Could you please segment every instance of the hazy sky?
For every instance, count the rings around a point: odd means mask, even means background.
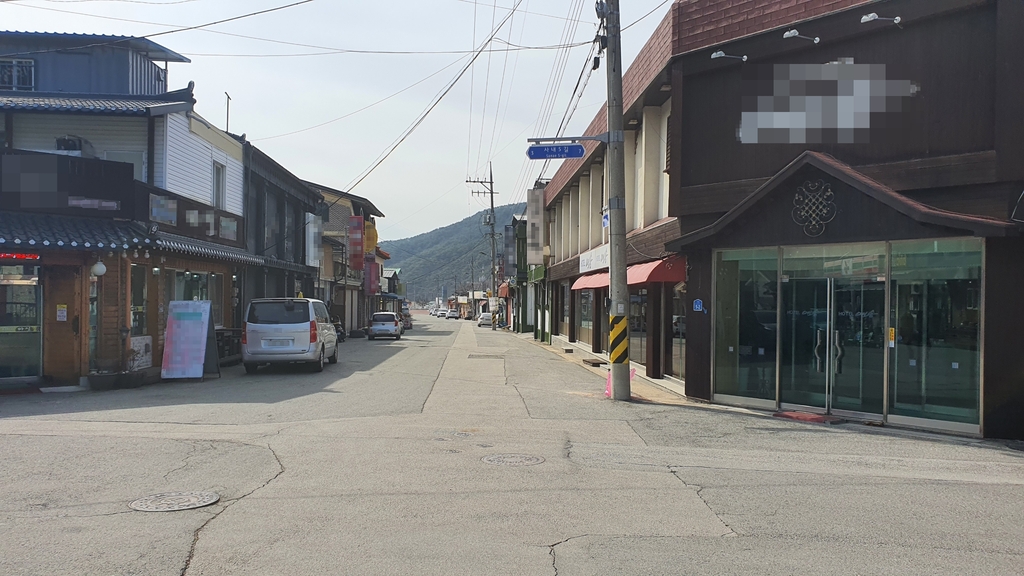
[[[196,30],[163,35],[152,40],[191,58],[192,64],[170,64],[170,89],[178,89],[195,80],[196,112],[223,129],[225,121],[225,91],[232,95],[230,129],[247,137],[296,175],[369,198],[387,215],[380,223],[381,239],[405,238],[458,220],[485,207],[486,198],[472,196],[466,178],[486,177],[487,160],[493,161],[497,205],[525,200],[525,189],[538,175],[543,163],[526,161],[526,137],[555,134],[591,48],[506,50],[508,44],[535,47],[590,42],[598,29],[593,0],[524,0],[492,44],[411,136],[380,167],[353,189],[349,187],[417,118],[468,62],[470,52],[484,41],[517,0],[409,0],[369,1],[317,0],[291,8]],[[0,3],[0,29],[8,30],[143,35],[201,24],[291,3],[287,0],[10,0]],[[621,0],[623,26],[656,11],[623,33],[624,66],[628,66],[668,10],[670,2],[663,0]],[[605,101],[605,66],[592,75],[566,133],[580,133]],[[359,54],[339,50],[411,52],[407,54]],[[549,178],[558,166],[552,163],[545,174]]]

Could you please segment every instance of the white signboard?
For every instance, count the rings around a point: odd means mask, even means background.
[[[579,269],[580,273],[586,273],[609,268],[610,253],[609,244],[605,244],[580,255],[579,260]]]
[[[210,317],[211,301],[171,301],[169,307],[161,375],[163,379],[184,378],[199,379],[203,377]]]

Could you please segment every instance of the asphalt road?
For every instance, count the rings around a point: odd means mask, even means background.
[[[476,327],[472,322],[417,317],[416,328],[398,341],[350,340],[342,345],[342,361],[317,374],[295,369],[265,369],[250,377],[239,367],[227,369],[221,379],[198,383],[167,383],[131,390],[0,397],[0,571],[1,575],[460,574],[1024,574],[1024,451],[1017,445],[848,425],[831,427],[780,420],[759,413],[683,403],[638,382],[634,391],[663,403],[606,401],[603,376],[568,356],[520,336]],[[206,508],[174,512],[136,512],[127,503],[150,494],[189,490],[216,491],[222,500]]]

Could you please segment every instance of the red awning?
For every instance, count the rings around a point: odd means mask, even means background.
[[[677,256],[672,256],[659,260],[630,266],[627,270],[627,284],[632,285],[652,283],[677,283],[686,281],[686,258]]]
[[[638,285],[650,283],[677,283],[686,281],[686,258],[677,256],[671,256],[660,260],[629,266],[627,270],[627,285]],[[577,279],[572,285],[571,290],[582,290],[600,288],[605,288],[609,286],[609,272],[603,272],[583,276]]]
[[[571,288],[573,290],[582,290],[609,287],[609,273],[604,272],[579,277],[574,283]]]
[[[509,294],[509,286],[507,282],[501,284],[498,288],[498,297],[503,298],[508,298]]]

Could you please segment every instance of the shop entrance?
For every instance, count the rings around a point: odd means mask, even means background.
[[[38,378],[41,374],[42,350],[42,295],[38,277],[38,267],[33,265],[0,265],[0,379],[15,378]]]
[[[42,315],[44,326],[44,356],[45,376],[53,381],[77,384],[82,372],[81,368],[82,362],[81,334],[83,326],[80,307],[81,295],[81,268],[70,266],[50,266],[43,269],[46,308]]]
[[[781,298],[780,355],[780,403],[785,407],[797,407],[827,413],[850,413],[856,415],[881,415],[883,411],[885,380],[885,324],[886,318],[885,245],[849,245],[844,246],[784,249]]]

